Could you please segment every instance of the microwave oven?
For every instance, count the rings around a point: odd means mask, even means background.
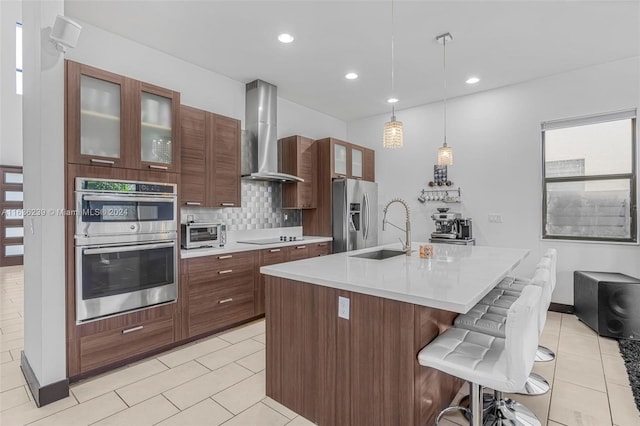
[[[226,240],[226,226],[222,224],[202,223],[189,222],[181,225],[181,244],[182,248],[189,249],[207,247],[224,247]]]

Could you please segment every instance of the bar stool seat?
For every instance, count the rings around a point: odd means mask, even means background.
[[[531,283],[531,279],[518,278],[509,276],[504,278],[495,288],[497,289],[504,290],[516,291],[521,292],[525,287]]]

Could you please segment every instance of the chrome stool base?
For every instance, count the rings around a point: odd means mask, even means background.
[[[550,388],[548,381],[542,376],[536,373],[532,372],[529,376],[527,380],[523,389],[518,394],[535,396],[544,394],[548,392]]]
[[[536,362],[547,362],[551,361],[555,359],[555,354],[553,351],[546,347],[542,346],[538,346],[535,359]]]
[[[525,426],[541,426],[541,423],[532,411],[525,406],[511,399],[501,399],[489,414],[488,418],[484,418],[484,425]]]
[[[449,412],[454,411],[463,411],[465,416],[468,420],[471,416],[471,412],[468,408],[460,406],[449,406],[441,411],[438,415],[436,419],[435,425],[438,426],[442,418],[442,416]]]

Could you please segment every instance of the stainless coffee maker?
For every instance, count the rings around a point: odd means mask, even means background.
[[[435,221],[436,231],[431,234],[431,239],[458,239],[458,221],[463,218],[460,213],[454,212],[449,212],[449,208],[437,208],[438,212],[433,213],[431,217]]]

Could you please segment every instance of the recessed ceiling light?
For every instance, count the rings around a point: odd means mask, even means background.
[[[287,33],[283,33],[278,36],[278,40],[283,43],[290,43],[294,41],[294,37],[291,35]]]
[[[358,78],[358,74],[354,72],[350,72],[345,75],[346,80],[347,79],[350,80],[354,80]]]
[[[396,103],[400,100],[399,99],[394,97],[391,97],[387,99],[386,102],[391,104]]]
[[[481,80],[477,77],[471,77],[466,80],[467,85],[468,84],[475,84],[479,82]]]

